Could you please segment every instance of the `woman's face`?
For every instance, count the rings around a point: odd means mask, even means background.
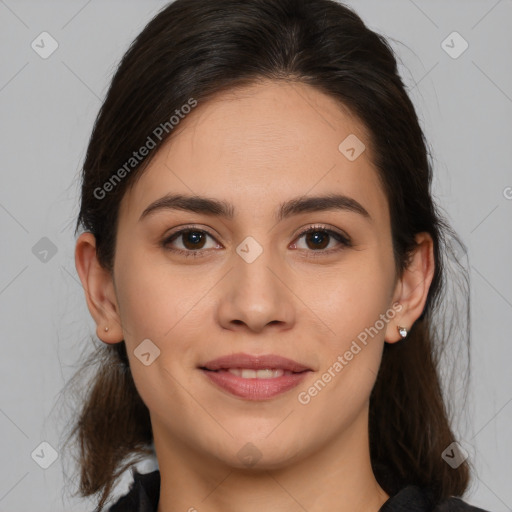
[[[179,125],[175,134],[159,151],[143,175],[125,195],[121,204],[113,276],[118,313],[136,387],[150,411],[156,444],[191,453],[239,467],[252,464],[274,469],[332,446],[357,446],[366,442],[368,401],[378,371],[384,340],[396,341],[401,307],[394,305],[398,292],[387,201],[372,161],[368,137],[362,125],[339,107],[335,100],[306,85],[265,82],[221,95],[213,101],[198,105]],[[188,203],[192,196],[221,204],[222,209],[205,202]]]

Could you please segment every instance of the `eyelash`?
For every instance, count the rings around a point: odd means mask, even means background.
[[[351,240],[346,235],[330,229],[322,225],[315,225],[303,230],[297,235],[296,240],[297,240],[310,233],[322,232],[330,236],[340,243],[342,247],[328,250],[309,250],[307,251],[313,253],[310,257],[314,258],[332,254],[332,253],[340,251],[347,247],[351,247],[352,245]],[[171,248],[167,245],[184,234],[191,232],[196,232],[207,235],[214,239],[214,236],[204,229],[197,228],[194,226],[189,226],[172,234],[164,239],[161,244],[165,249],[180,255],[187,257],[191,257],[195,258],[199,257],[203,257],[206,250],[199,249],[197,250],[186,250]]]

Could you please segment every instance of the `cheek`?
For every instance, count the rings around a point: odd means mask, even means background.
[[[316,387],[318,391],[322,390],[323,399],[318,399],[317,404],[339,400],[339,405],[349,409],[352,401],[365,401],[369,395],[379,369],[387,325],[397,314],[390,301],[393,293],[394,270],[391,252],[387,255],[376,251],[366,250],[352,260],[350,264],[335,271],[331,270],[323,276],[304,280],[301,296],[308,297],[308,303],[315,314],[328,329],[328,334],[322,337],[322,362],[318,377],[325,376],[326,392],[320,382]],[[316,390],[311,390],[312,395],[316,396]],[[359,406],[354,402],[353,407]]]
[[[205,331],[209,331],[208,322],[212,323],[212,309],[209,292],[218,280],[218,276],[212,272],[203,278],[191,278],[190,270],[186,272],[162,257],[153,257],[146,252],[135,248],[125,248],[116,262],[116,289],[123,332],[129,359],[135,381],[141,395],[145,400],[155,400],[165,388],[171,395],[182,386],[186,386],[193,373],[197,360],[197,353],[202,344],[196,342],[204,339]],[[148,366],[144,366],[136,356],[142,353],[143,346],[148,346],[159,356]],[[145,340],[150,340],[153,344],[140,345]]]
[[[148,408],[153,411],[161,411],[162,405],[172,403],[174,407],[184,411],[191,407],[185,396],[180,390],[189,387],[190,367],[195,347],[189,342],[193,337],[192,329],[200,322],[190,321],[190,314],[196,319],[201,310],[197,306],[198,298],[205,294],[208,288],[204,282],[185,279],[177,272],[155,260],[150,262],[144,253],[125,249],[116,262],[116,289],[123,332],[132,373],[137,390]],[[150,354],[145,365],[143,356],[146,352]]]
[[[297,294],[304,298],[310,309],[328,329],[329,337],[335,348],[355,338],[361,331],[374,325],[381,315],[385,313],[390,306],[390,301],[393,291],[394,276],[392,259],[388,256],[370,249],[366,249],[359,254],[352,255],[344,265],[320,271],[314,270],[303,272]]]
[[[186,322],[181,322],[194,307],[198,300],[207,290],[204,280],[196,279],[181,275],[178,269],[159,259],[151,259],[141,251],[130,249],[123,252],[116,263],[117,296],[123,328],[128,346],[147,338],[161,341],[167,337],[172,336],[173,331],[182,329]]]

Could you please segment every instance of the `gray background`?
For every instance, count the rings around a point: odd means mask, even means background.
[[[44,512],[92,510],[92,502],[70,497],[73,487],[63,476],[71,470],[60,448],[62,427],[69,419],[69,411],[63,407],[60,393],[76,367],[80,353],[92,346],[89,336],[95,332],[74,267],[73,225],[78,205],[78,173],[97,111],[116,65],[131,41],[166,1],[36,1],[0,0],[0,130],[1,156],[0,218],[2,238],[2,262],[0,270],[0,303],[2,334],[0,409],[0,512]],[[472,375],[467,429],[460,433],[477,471],[465,500],[493,511],[512,510],[512,440],[512,393],[510,372],[512,315],[512,171],[512,0],[475,1],[367,0],[349,2],[371,28],[401,43],[392,43],[401,61],[401,69],[433,151],[436,177],[435,188],[438,201],[469,249],[472,286]],[[30,45],[44,30],[50,33],[60,46],[48,59],[42,59]],[[470,44],[458,58],[451,57],[440,44],[455,30]],[[45,440],[60,454],[55,463],[43,470],[30,456],[35,451],[48,461],[50,450],[38,446]],[[452,53],[462,48],[460,40],[448,38]],[[41,252],[50,246],[43,236],[52,241],[54,254]],[[124,479],[117,492],[126,490],[130,478]],[[141,468],[152,469],[154,461]]]

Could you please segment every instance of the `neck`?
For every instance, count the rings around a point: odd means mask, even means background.
[[[286,466],[261,469],[250,468],[240,469],[219,462],[218,458],[208,458],[208,454],[198,452],[164,435],[157,421],[153,426],[154,437],[161,478],[161,486],[158,512],[236,512],[241,510],[245,512],[276,511],[305,512],[352,512],[356,511],[377,512],[389,497],[375,479],[370,462],[368,436],[362,436],[360,432],[367,432],[367,423],[363,417],[339,438]]]

